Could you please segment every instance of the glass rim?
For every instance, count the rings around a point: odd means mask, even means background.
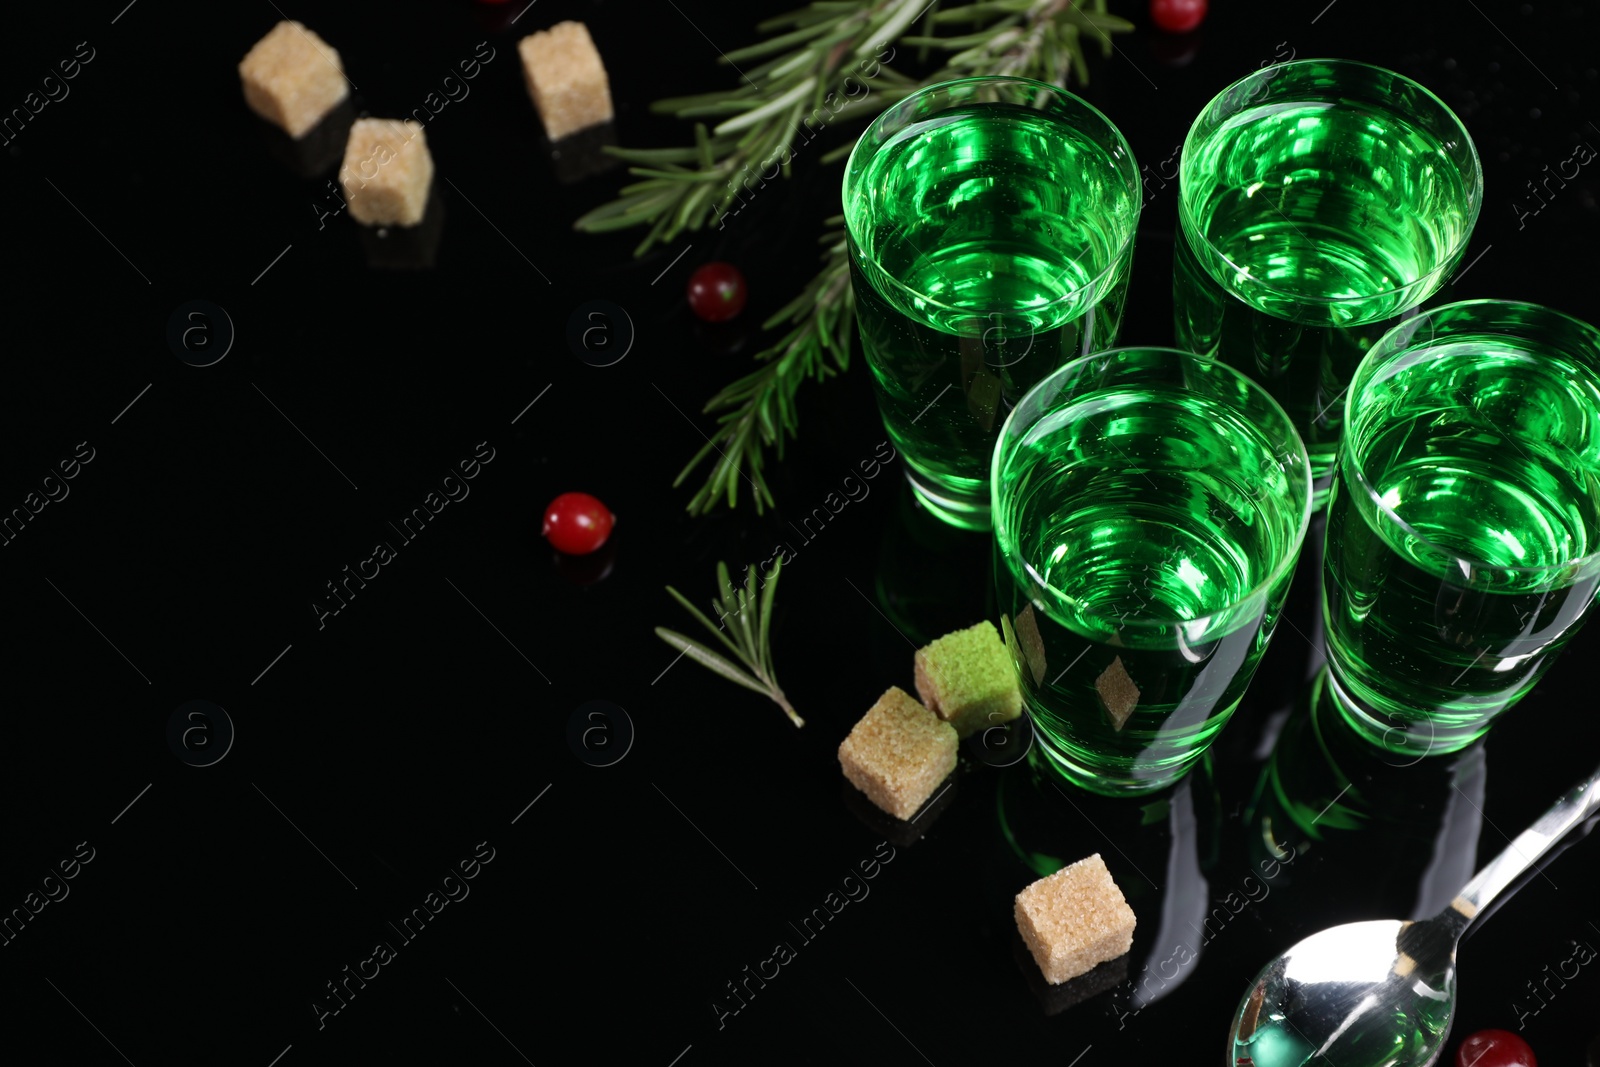
[[[1313,483],[1308,450],[1292,419],[1273,396],[1254,380],[1221,362],[1175,347],[1155,345],[1126,345],[1074,358],[1047,375],[1026,392],[1003,421],[990,462],[991,514],[996,544],[1007,557],[1022,555],[1006,545],[1009,535],[1007,517],[1000,501],[1002,459],[1018,416],[1034,393],[1056,388],[1069,372],[1091,361],[1126,353],[1147,353],[1165,358],[1178,357],[1183,363],[1204,365],[1243,385],[1247,393],[1266,404],[1271,417],[1276,418],[1288,441],[1293,443],[1304,488],[1299,517],[1292,540],[1296,548],[1279,559],[1260,581],[1225,605],[1193,620],[1147,617],[1121,621],[1124,629],[1155,629],[1204,625],[1265,594],[1297,565],[1313,512]],[[1042,578],[1029,560],[1021,559],[1029,579],[1061,600],[1081,607],[1078,600]],[[1095,618],[1098,613],[1085,610],[1084,614]]]
[[[1123,132],[1097,107],[1066,89],[1048,82],[1015,75],[982,75],[947,80],[922,87],[885,108],[875,116],[855,142],[846,161],[842,178],[844,202],[848,204],[858,156],[871,136],[881,131],[888,116],[911,101],[948,91],[951,87],[989,83],[1008,83],[1046,90],[1083,108],[1111,133],[1126,160],[1129,171],[1126,182],[1133,201],[1133,222],[1127,234],[1111,256],[1105,268],[1092,278],[1047,303],[1027,308],[1028,313],[1046,311],[1071,302],[1102,283],[1117,269],[1133,246],[1142,205],[1136,160]],[[978,309],[952,306],[908,286],[884,267],[878,253],[863,256],[899,291],[942,311],[958,314],[988,314]],[[845,232],[850,242],[861,248],[860,242],[852,231],[850,213],[847,208],[843,211]]]
[[[1184,139],[1180,161],[1178,208],[1181,229],[1185,237],[1203,243],[1208,251],[1238,273],[1246,274],[1265,290],[1304,304],[1321,307],[1337,307],[1383,299],[1418,286],[1425,292],[1436,291],[1446,267],[1453,267],[1470,243],[1482,206],[1483,173],[1481,159],[1475,143],[1461,118],[1432,90],[1403,74],[1371,63],[1343,58],[1297,58],[1260,68],[1229,83],[1201,108]],[[1469,200],[1470,216],[1457,243],[1439,258],[1438,265],[1409,283],[1373,293],[1346,297],[1307,296],[1280,288],[1251,274],[1223,253],[1206,235],[1198,233],[1190,218],[1184,188],[1187,171],[1183,161],[1191,157],[1190,149],[1200,122],[1222,98],[1251,79],[1273,72],[1311,64],[1376,72],[1392,78],[1418,92],[1434,104],[1453,127],[1467,148],[1471,161]]]
[[[1574,315],[1543,305],[1527,301],[1486,298],[1476,298],[1438,306],[1415,315],[1385,332],[1362,359],[1346,392],[1345,411],[1346,442],[1352,422],[1358,388],[1371,378],[1368,363],[1372,356],[1404,330],[1416,331],[1424,319],[1432,319],[1446,312],[1493,309],[1518,309],[1533,312],[1542,317],[1576,327],[1588,337],[1600,359],[1600,329]],[[1473,573],[1522,575],[1573,570],[1580,573],[1600,563],[1600,548],[1560,564],[1537,566],[1500,565],[1490,564],[1445,547],[1417,530],[1382,500],[1359,463],[1351,457],[1354,476],[1367,499],[1384,518],[1427,549],[1464,566],[1463,581],[1470,583]],[[1408,345],[1383,353],[1385,360],[1401,352],[1425,349],[1426,345]],[[1596,362],[1596,381],[1600,383],[1600,362]],[[1505,329],[1495,329],[1495,333],[1506,334]]]

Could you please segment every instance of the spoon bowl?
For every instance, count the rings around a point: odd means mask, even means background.
[[[1454,940],[1429,950],[1444,939],[1421,923],[1379,920],[1334,926],[1306,938],[1269,963],[1255,979],[1236,1012],[1228,1062],[1236,1067],[1282,1067],[1331,1063],[1372,1067],[1423,1067],[1436,1063],[1449,1031],[1455,1003]],[[1420,961],[1413,951],[1430,958]]]
[[[1483,869],[1439,915],[1423,921],[1377,920],[1333,926],[1303,939],[1267,964],[1246,992],[1234,1016],[1225,1063],[1237,1067],[1432,1067],[1444,1052],[1456,1001],[1456,946],[1474,918],[1569,831],[1600,809],[1599,770],[1573,789]]]

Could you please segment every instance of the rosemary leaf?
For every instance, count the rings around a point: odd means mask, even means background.
[[[856,142],[854,139],[824,154],[820,161],[822,165],[829,165],[847,157],[853,149]]]
[[[659,163],[676,163],[691,162],[696,159],[696,150],[689,148],[673,148],[647,149],[629,148],[606,144],[602,149],[606,154],[627,162],[644,164]]]
[[[583,219],[583,225],[577,227],[584,232],[598,234],[633,228],[639,224],[639,220],[635,217],[630,215],[624,215],[613,218],[593,220]]]
[[[776,52],[782,52],[794,45],[802,43],[829,31],[826,21],[819,21],[787,33],[773,37],[763,42],[723,54],[723,59],[733,65],[743,60],[764,57]]]
[[[694,171],[682,169],[671,170],[636,166],[628,168],[628,172],[635,176],[660,179],[671,182],[694,182],[704,180]]]
[[[757,604],[756,569],[752,566],[747,569],[746,581],[741,602],[738,606],[735,622],[743,639],[743,643],[757,676],[761,677],[763,673],[759,668],[763,654],[757,644],[757,627],[752,624],[751,615],[755,612]]]
[[[759,631],[757,647],[764,652],[761,663],[765,675],[770,678],[774,673],[769,644],[769,632],[772,605],[782,564],[781,554],[766,579],[766,583],[762,589],[759,613]]]
[[[733,89],[662,98],[651,104],[652,111],[667,112],[674,112],[680,108],[727,101],[744,101],[748,103],[759,99],[759,92],[751,89],[747,82]]]
[[[726,121],[715,128],[714,132],[719,135],[734,132],[754,126],[798,102],[817,85],[816,78],[806,78],[779,97],[741,115],[737,118]]]
[[[770,695],[770,688],[736,666],[728,660],[689,638],[668,629],[657,627],[655,633],[670,645],[684,653],[690,658],[730,681],[762,694]]]
[[[702,206],[704,202],[713,192],[713,187],[708,184],[702,184],[690,197],[681,204],[674,216],[674,230],[680,230],[688,226],[696,213]]]
[[[715,160],[711,138],[704,123],[695,122],[696,149],[699,163],[703,170],[712,170],[715,166]]]

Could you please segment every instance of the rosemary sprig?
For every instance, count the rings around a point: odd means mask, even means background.
[[[672,647],[729,681],[768,696],[783,710],[796,727],[804,726],[804,721],[790,704],[776,681],[769,636],[773,600],[782,562],[779,558],[758,591],[756,567],[749,565],[743,589],[733,587],[725,562],[718,562],[717,573],[720,593],[712,605],[718,616],[716,624],[670,585],[665,590],[727,649],[737,658],[742,667],[705,645],[672,630],[657,626],[655,633]]]
[[[875,112],[928,84],[986,74],[1030,77],[1064,87],[1070,75],[1088,84],[1081,39],[1097,40],[1104,56],[1112,52],[1111,34],[1132,31],[1132,24],[1106,12],[1106,0],[978,0],[950,5],[922,0],[821,0],[760,25],[761,32],[786,31],[725,57],[731,64],[771,56],[747,73],[746,84],[732,90],[658,101],[655,110],[687,119],[726,117],[710,132],[697,120],[694,146],[658,149],[613,149],[642,180],[623,189],[619,198],[580,217],[575,227],[591,232],[650,225],[635,254],[726,217],[743,181],[747,191],[776,165],[788,177],[799,127],[826,105],[833,123]],[[855,314],[840,215],[828,221],[823,267],[797,298],[763,324],[763,330],[786,327],[783,337],[754,355],[759,367],[720,390],[705,406],[706,413],[719,413],[717,432],[679,473],[675,487],[714,452],[717,457],[705,482],[686,505],[692,514],[705,514],[722,502],[736,506],[740,481],[748,477],[758,515],[774,502],[762,469],[768,448],[782,458],[785,441],[798,432],[797,391],[806,378],[824,379],[847,369]],[[943,54],[937,70],[917,81],[887,66],[895,45]],[[870,83],[870,92],[832,106],[851,76]],[[827,164],[849,154],[853,140],[821,157]],[[909,32],[918,13],[925,11],[919,30]]]

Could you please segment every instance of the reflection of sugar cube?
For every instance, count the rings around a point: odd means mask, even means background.
[[[414,226],[421,221],[425,210],[434,169],[421,126],[410,120],[360,119],[352,125],[339,177],[352,218],[366,225]]]
[[[1047,667],[1047,661],[1042,637],[1034,611],[1034,607],[1031,602],[1018,615],[1015,622],[1015,635],[1031,674],[1036,684],[1042,684]]]
[[[986,621],[942,637],[916,652],[914,661],[916,690],[924,703],[954,727],[962,739],[978,731],[1013,720],[1020,715],[1022,699],[1011,657],[993,624]]]
[[[521,40],[518,46],[528,90],[550,140],[555,141],[579,130],[610,121],[614,115],[607,75],[599,54],[585,25],[576,21],[566,21]]]
[[[879,698],[840,745],[839,758],[845,777],[882,810],[902,820],[909,819],[956,766],[958,740],[954,729],[897,687],[892,687]]]
[[[296,138],[303,136],[349,93],[338,52],[297,21],[281,21],[250,49],[238,66],[246,102],[252,110]]]
[[[1128,673],[1119,656],[1096,679],[1096,688],[1103,702],[1114,729],[1120,732],[1129,717],[1138,706],[1140,691]]]
[[[1018,929],[1048,983],[1059,984],[1089,971],[1099,964],[1121,956],[1130,950],[1136,918],[1098,852],[1031,884],[1016,896],[1014,911]]]

